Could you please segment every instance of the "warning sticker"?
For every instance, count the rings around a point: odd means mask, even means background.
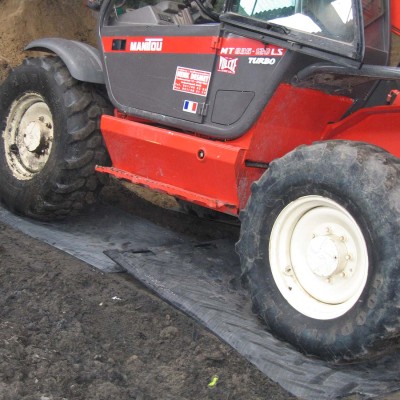
[[[178,66],[176,72],[173,88],[173,90],[202,96],[206,96],[208,91],[209,84],[210,82],[211,72],[192,69]]]

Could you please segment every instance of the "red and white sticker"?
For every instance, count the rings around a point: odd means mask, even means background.
[[[173,86],[173,90],[202,96],[206,96],[208,91],[211,76],[211,72],[187,68],[178,66],[176,72],[175,78]]]
[[[228,57],[220,56],[219,60],[218,69],[219,72],[223,72],[231,74],[236,74],[236,70],[238,61],[238,58],[232,58]]]

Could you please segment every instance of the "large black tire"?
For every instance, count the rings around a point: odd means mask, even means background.
[[[304,353],[326,359],[342,361],[366,358],[383,350],[393,350],[387,343],[398,344],[400,336],[400,181],[399,160],[383,150],[367,144],[341,141],[331,141],[301,147],[273,162],[260,180],[253,185],[251,197],[242,216],[241,238],[236,246],[241,258],[243,273],[247,276],[254,307],[274,335],[290,343]]]
[[[59,219],[77,212],[94,202],[101,185],[95,171],[95,164],[108,164],[108,158],[99,129],[100,116],[111,111],[109,103],[101,94],[101,88],[74,80],[59,57],[27,58],[22,65],[13,70],[0,89],[0,117],[1,125],[0,154],[0,198],[5,205],[15,212],[42,220]]]

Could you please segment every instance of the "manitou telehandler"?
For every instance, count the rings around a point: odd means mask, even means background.
[[[50,53],[47,57],[29,58],[12,71],[0,90],[1,143],[0,148],[0,195],[4,205],[21,214],[43,220],[64,217],[93,202],[105,174],[159,191],[193,204],[240,217],[241,235],[237,248],[255,308],[272,333],[305,353],[336,360],[363,359],[371,353],[398,345],[400,336],[400,128],[399,68],[387,66],[391,48],[391,32],[400,30],[400,2],[383,0],[173,0],[91,1],[87,5],[98,10],[98,50],[88,45],[59,38],[38,39],[25,48]]]

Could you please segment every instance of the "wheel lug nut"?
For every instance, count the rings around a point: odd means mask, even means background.
[[[293,271],[291,266],[286,266],[284,270],[285,274],[288,275],[292,275]]]
[[[19,150],[17,145],[16,144],[12,144],[9,148],[10,152],[16,155],[20,154],[19,153]]]

